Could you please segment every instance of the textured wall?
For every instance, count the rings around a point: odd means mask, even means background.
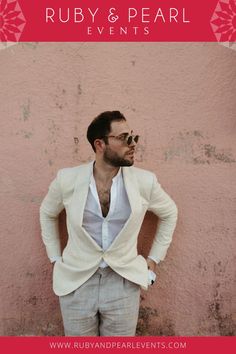
[[[217,44],[201,43],[192,44],[170,43],[23,43],[0,51],[0,127],[1,161],[0,168],[1,220],[1,270],[0,335],[61,335],[62,329],[58,301],[51,288],[52,265],[48,261],[41,239],[38,216],[39,207],[50,183],[59,168],[77,165],[93,158],[93,154],[85,138],[86,127],[92,118],[103,110],[119,109],[128,117],[131,126],[142,136],[135,165],[155,171],[162,185],[177,203],[179,210],[179,219],[172,245],[165,260],[158,268],[158,282],[147,292],[142,292],[138,335],[235,335],[235,299],[234,266],[236,225],[235,220],[236,126],[235,117],[236,99],[236,52]],[[140,234],[139,249],[146,256],[155,230],[156,218],[148,213]],[[66,243],[65,215],[61,216],[62,237]]]

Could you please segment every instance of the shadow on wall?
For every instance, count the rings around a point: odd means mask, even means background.
[[[157,226],[158,218],[157,216],[150,212],[147,212],[144,219],[139,235],[138,240],[138,253],[142,255],[145,258],[147,258],[154,238]]]
[[[61,248],[63,251],[66,246],[68,239],[68,235],[66,223],[66,214],[65,210],[63,210],[60,215],[59,218],[59,228],[60,232]]]
[[[149,307],[141,307],[140,306],[138,323],[136,333],[137,336],[175,336],[174,327],[174,325],[169,321],[171,320],[163,320],[159,314],[157,310]]]
[[[49,316],[44,314],[44,315],[39,316],[38,312],[34,314],[32,310],[31,316],[27,317],[26,314],[23,315],[19,318],[8,318],[4,319],[4,329],[3,336],[64,336],[63,326],[61,318],[61,315],[57,312],[55,307],[55,312],[52,316],[50,313],[50,320],[45,318]]]

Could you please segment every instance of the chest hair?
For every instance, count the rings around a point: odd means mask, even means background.
[[[108,187],[100,185],[97,185],[97,190],[100,203],[102,211],[103,217],[106,217],[109,211],[110,205],[110,195],[111,183]]]

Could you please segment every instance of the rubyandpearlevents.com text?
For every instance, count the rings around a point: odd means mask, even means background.
[[[45,10],[45,22],[50,25],[57,24],[78,24],[78,29],[84,31],[86,35],[91,35],[96,34],[100,35],[104,34],[109,35],[124,35],[132,34],[136,35],[141,33],[149,36],[151,29],[150,25],[157,27],[158,24],[167,25],[172,25],[184,24],[188,25],[191,21],[188,15],[188,11],[185,7],[179,8],[176,7],[164,8],[159,7],[154,9],[145,7],[140,8],[130,7],[119,9],[112,7],[107,9],[96,7],[98,8],[84,8],[78,7],[74,8],[70,7],[47,7]]]

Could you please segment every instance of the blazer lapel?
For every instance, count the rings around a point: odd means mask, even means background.
[[[87,238],[88,242],[89,240],[99,252],[103,250],[101,248],[82,226],[83,220],[84,210],[87,199],[89,188],[91,175],[93,172],[93,168],[94,160],[86,165],[82,165],[78,172],[77,178],[75,182],[75,187],[70,207],[71,212],[74,223],[84,234]]]
[[[123,167],[122,169],[124,181],[125,186],[129,201],[130,202],[131,212],[130,218],[128,220],[131,218],[137,208],[139,208],[141,204],[141,200],[138,185],[137,180],[132,167]]]
[[[72,199],[72,204],[71,206],[74,211],[76,211],[76,216],[79,226],[82,226],[83,217],[85,205],[87,199],[89,188],[90,180],[93,169],[93,166],[94,160],[86,165],[81,166],[81,167],[78,172],[78,175],[75,182],[75,187]]]

